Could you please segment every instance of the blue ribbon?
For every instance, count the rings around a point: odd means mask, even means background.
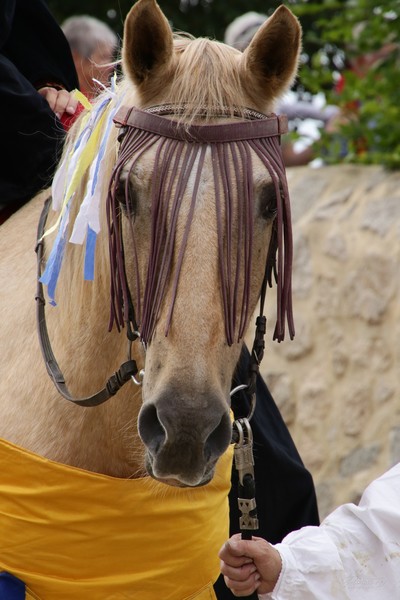
[[[90,281],[94,281],[94,270],[95,252],[97,237],[97,233],[88,226],[86,241],[85,257],[84,268],[84,280]]]
[[[50,299],[50,303],[54,306],[56,305],[55,298],[55,292],[60,272],[67,239],[63,221],[68,217],[69,208],[67,205],[67,209],[64,215],[52,249],[44,271],[40,278],[40,282],[48,286],[48,294]]]

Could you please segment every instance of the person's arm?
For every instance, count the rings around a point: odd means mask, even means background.
[[[370,485],[364,493],[359,505],[347,504],[338,508],[318,527],[306,527],[287,536],[282,543],[272,546],[263,540],[256,539],[245,542],[238,539],[231,540],[220,550],[221,568],[228,586],[238,596],[248,595],[257,589],[261,600],[370,600],[400,598],[400,463]],[[282,562],[280,573],[277,552]]]
[[[308,146],[304,149],[298,152],[294,151],[294,146],[292,142],[284,141],[282,144],[282,152],[284,163],[286,167],[302,166],[306,165],[310,162],[315,158],[313,149],[312,145]]]

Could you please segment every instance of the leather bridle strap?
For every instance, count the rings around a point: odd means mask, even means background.
[[[271,115],[261,120],[245,121],[220,124],[204,125],[192,125],[188,126],[184,123],[180,123],[134,107],[121,106],[113,119],[117,127],[132,127],[161,136],[190,142],[207,143],[220,143],[279,136],[288,132],[288,121],[286,115]]]
[[[259,314],[256,320],[256,329],[248,368],[249,372],[249,378],[247,392],[250,396],[254,395],[256,392],[257,377],[259,373],[259,368],[264,355],[265,347],[265,339],[267,320],[266,316],[264,314],[264,308],[267,288],[269,283],[271,285],[270,277],[272,272],[273,266],[268,263],[269,258],[268,258],[261,288]],[[273,237],[276,233],[276,231],[273,227],[272,237],[270,242],[270,246],[274,244]],[[270,252],[268,252],[268,257],[270,257]]]
[[[124,362],[121,366],[108,380],[104,388],[92,396],[80,399],[75,398],[71,395],[65,382],[65,379],[54,355],[48,333],[45,315],[45,305],[46,303],[43,292],[43,286],[40,280],[44,248],[43,235],[51,200],[49,197],[45,202],[38,225],[37,244],[35,250],[37,254],[37,290],[35,298],[36,302],[36,310],[39,341],[47,370],[57,390],[67,400],[77,405],[85,407],[92,407],[100,405],[117,393],[120,388],[134,376],[139,372],[135,360],[130,360]]]

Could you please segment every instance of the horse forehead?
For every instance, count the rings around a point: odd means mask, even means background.
[[[133,157],[125,163],[122,173],[124,178],[128,176],[135,182],[144,184],[153,182],[155,173],[154,165],[158,148],[158,144],[150,148],[138,159]],[[271,181],[271,176],[263,163],[254,151],[250,151],[251,161],[252,182],[255,189]],[[204,160],[200,175],[200,185],[203,189],[215,186],[212,150],[211,145],[207,144],[205,149]],[[235,189],[237,181],[246,174],[243,168],[238,170],[235,161],[231,154],[228,159],[230,169],[229,173],[232,185]],[[200,161],[200,153],[198,152],[193,164],[188,180],[187,189],[192,189],[196,178]],[[175,179],[179,181],[180,173],[179,169]],[[171,163],[168,171],[172,171],[173,167]]]

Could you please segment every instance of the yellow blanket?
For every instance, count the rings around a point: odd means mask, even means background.
[[[149,478],[130,480],[108,477],[50,461],[0,439],[0,571],[9,571],[27,584],[27,596],[41,600],[214,600],[215,596],[212,585],[219,575],[218,550],[227,538],[229,517],[228,496],[231,474],[232,446],[220,460],[214,480],[205,487],[191,490],[170,488]]]

